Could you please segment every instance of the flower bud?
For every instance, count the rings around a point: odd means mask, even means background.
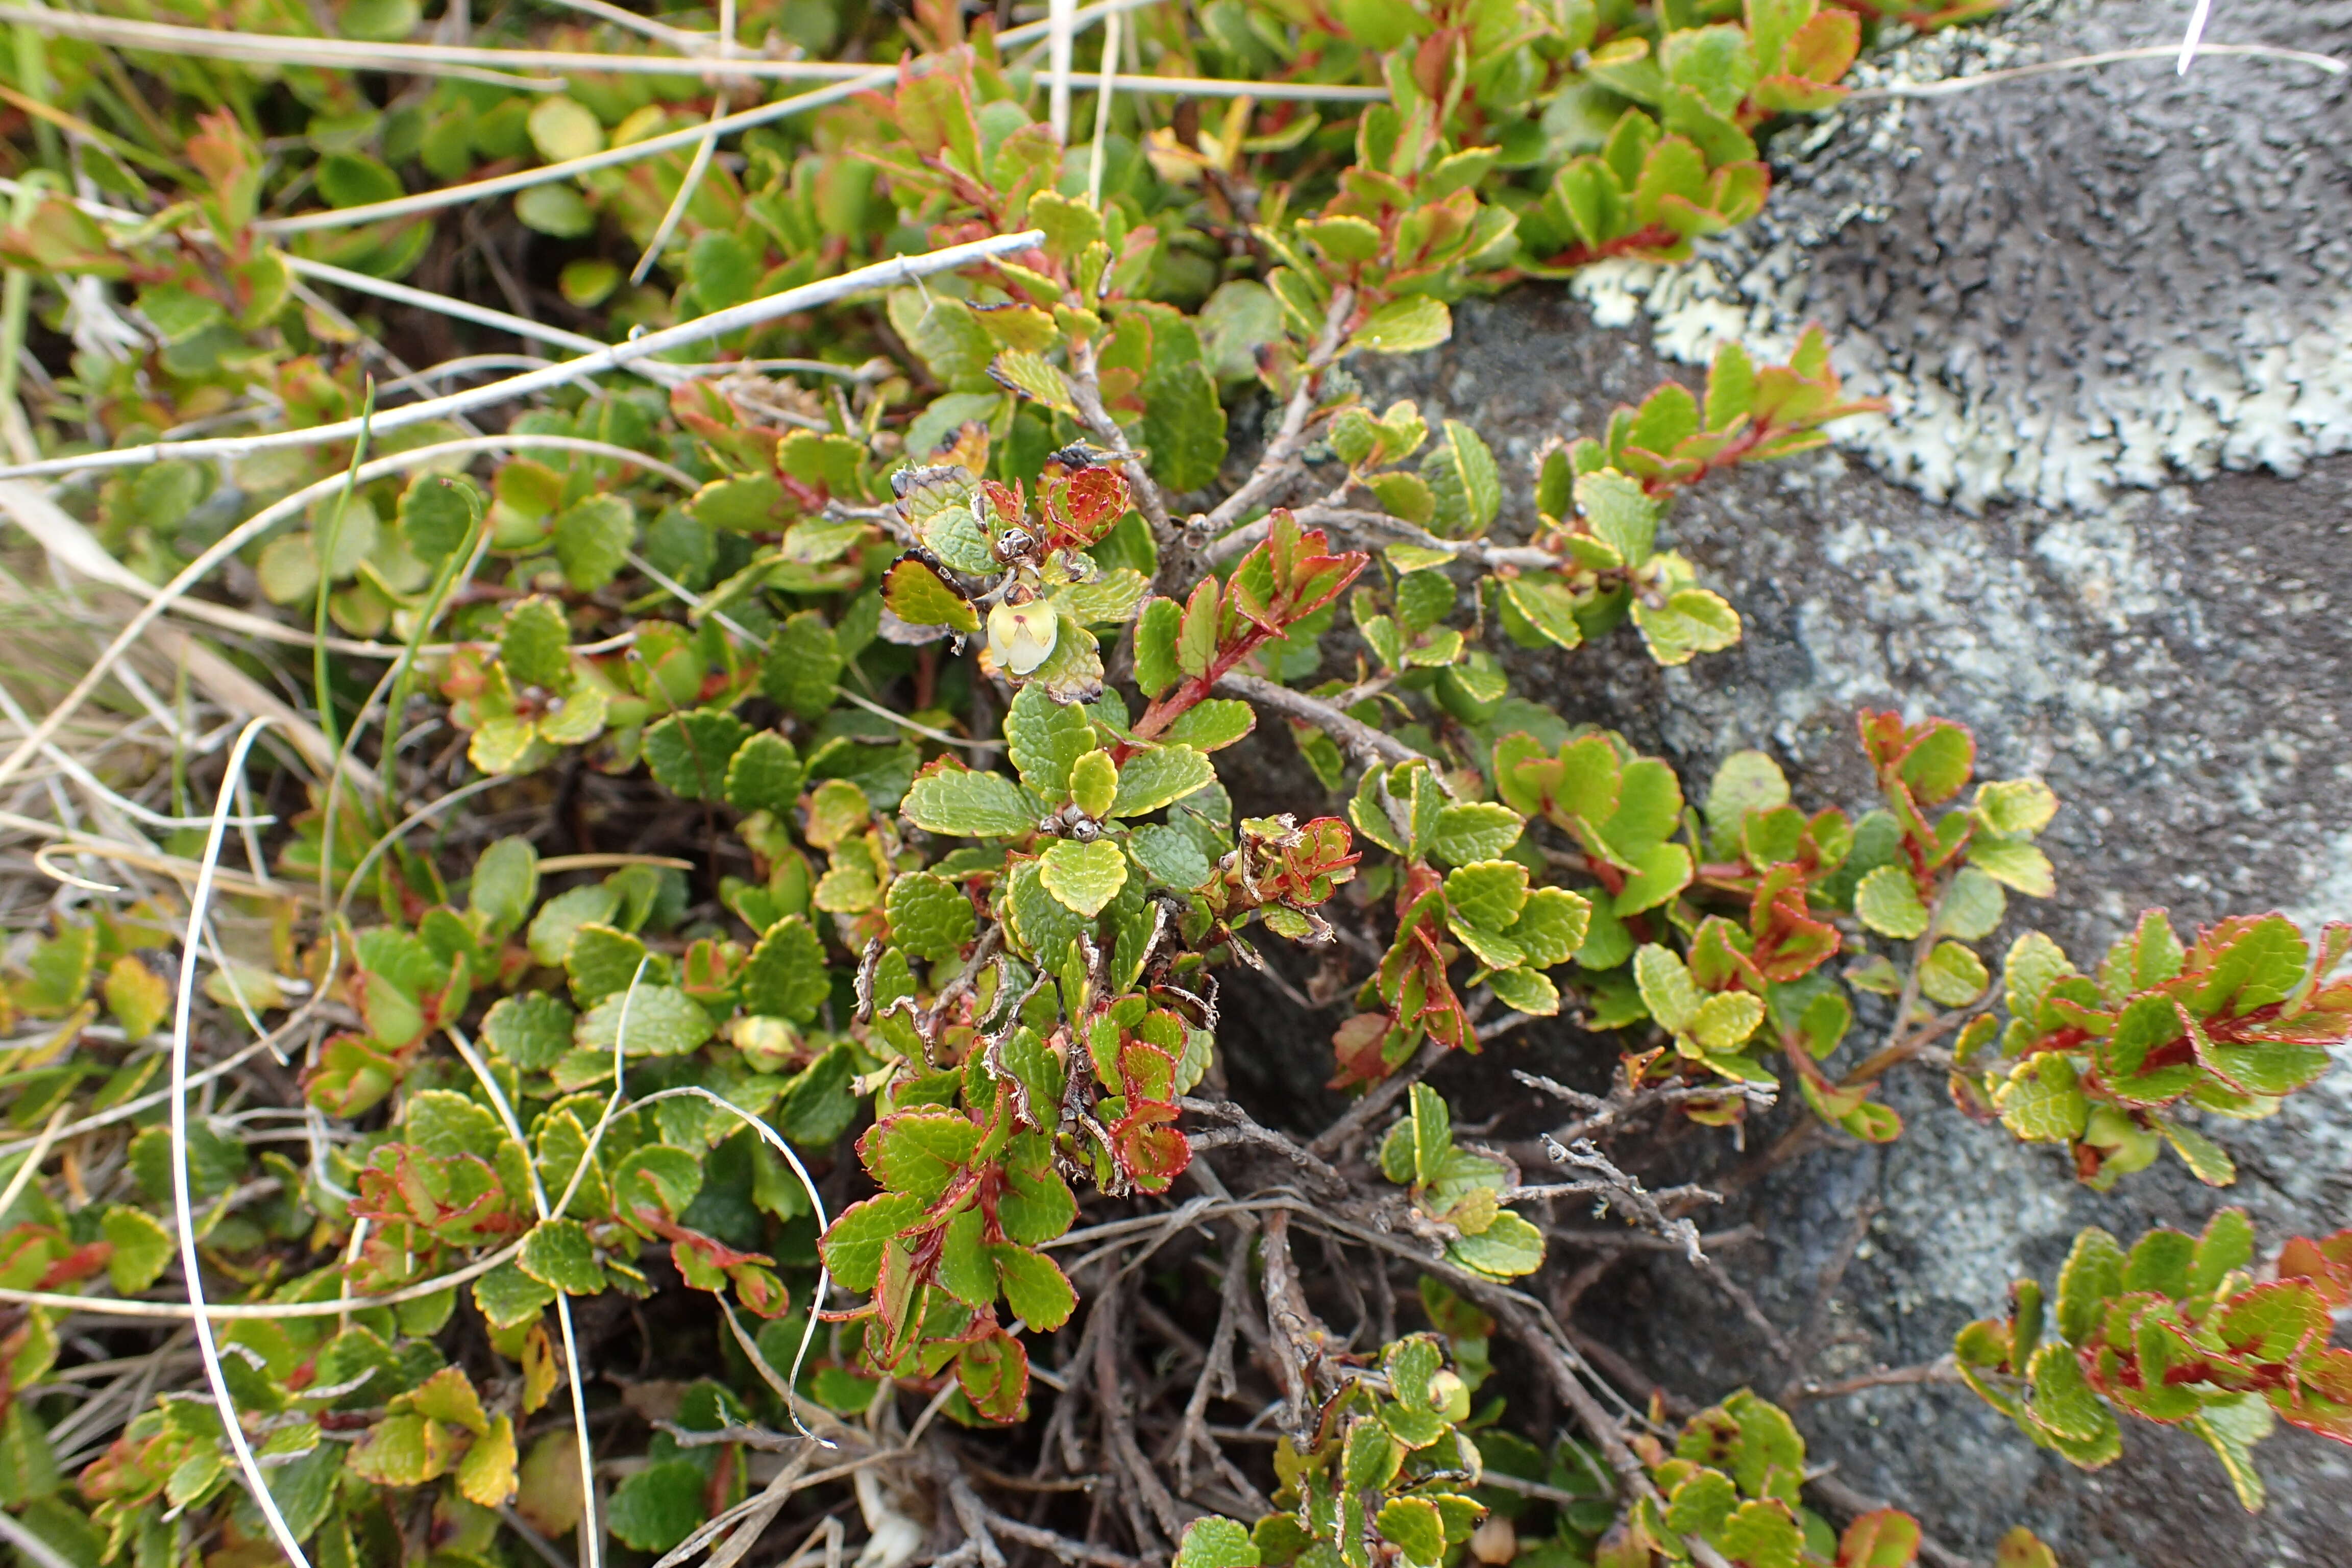
[[[1517,1545],[1515,1528],[1510,1520],[1496,1514],[1490,1516],[1475,1530],[1469,1542],[1470,1555],[1479,1563],[1490,1565],[1509,1563],[1517,1556]]]
[[[1427,1390],[1428,1404],[1447,1420],[1457,1422],[1466,1418],[1469,1413],[1469,1391],[1463,1379],[1452,1371],[1442,1370],[1431,1377]]]
[[[1055,648],[1058,631],[1057,616],[1051,605],[1043,600],[1019,605],[1001,603],[992,609],[988,619],[989,647],[992,659],[1003,669],[1014,676],[1026,676],[1043,663]]]

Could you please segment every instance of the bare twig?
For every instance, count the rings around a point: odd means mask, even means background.
[[[1097,345],[1090,342],[1070,345],[1071,372],[1065,379],[1083,424],[1120,459],[1136,506],[1150,525],[1163,562],[1178,552],[1179,543],[1164,499],[1143,461],[1128,442],[1125,433],[1103,405],[1096,364]]]
[[[1373,1087],[1307,1146],[1311,1152],[1322,1158],[1341,1156],[1357,1136],[1448,1053],[1448,1048],[1433,1039],[1426,1042],[1412,1062]]]
[[[1696,1099],[1719,1100],[1727,1094],[1737,1095],[1757,1109],[1768,1109],[1777,1102],[1777,1096],[1768,1085],[1670,1084],[1636,1091],[1627,1081],[1621,1068],[1610,1096],[1603,1098],[1570,1088],[1548,1077],[1515,1069],[1513,1076],[1523,1083],[1558,1098],[1588,1113],[1585,1118],[1548,1135],[1558,1142],[1571,1144],[1614,1129],[1650,1110],[1667,1108]]]
[[[1703,1247],[1696,1226],[1686,1217],[1669,1215],[1659,1204],[1660,1194],[1649,1193],[1637,1179],[1621,1170],[1590,1142],[1581,1141],[1570,1147],[1547,1136],[1544,1142],[1553,1159],[1566,1168],[1591,1173],[1598,1179],[1594,1187],[1622,1215],[1680,1247],[1694,1266],[1729,1299],[1785,1363],[1795,1354],[1788,1341],[1748,1290],[1734,1280]],[[1694,1188],[1693,1194],[1711,1201],[1716,1194]]]
[[[1286,1135],[1261,1125],[1244,1110],[1234,1102],[1182,1097],[1177,1102],[1181,1110],[1197,1115],[1211,1116],[1229,1124],[1223,1128],[1187,1135],[1194,1151],[1237,1144],[1250,1144],[1272,1149],[1308,1175],[1319,1186],[1340,1194],[1349,1189],[1344,1176],[1320,1156]]]
[[[1356,298],[1352,288],[1337,289],[1328,307],[1322,335],[1300,369],[1279,426],[1247,479],[1195,525],[1212,534],[1229,528],[1272,495],[1287,477],[1291,466],[1310,442],[1309,431],[1321,382],[1320,374],[1338,355],[1355,309]]]
[[[1334,1337],[1307,1303],[1288,1243],[1288,1214],[1279,1211],[1266,1215],[1262,1230],[1263,1287],[1275,1359],[1283,1383],[1286,1405],[1285,1426],[1303,1447],[1307,1440],[1315,1377],[1322,1365],[1324,1348]]]
[[[1120,1488],[1140,1550],[1151,1554],[1162,1550],[1152,1525],[1171,1542],[1181,1537],[1186,1519],[1137,1442],[1130,1405],[1131,1380],[1122,1374],[1118,1352],[1126,1341],[1118,1321],[1123,1290],[1114,1282],[1097,1292],[1095,1312],[1108,1320],[1104,1331],[1096,1336],[1094,1349],[1096,1395],[1112,1458],[1124,1483]],[[1138,1500],[1149,1510],[1149,1520],[1132,1505]]]
[[[1147,1568],[1139,1559],[1075,1540],[1047,1529],[1016,1521],[990,1510],[985,1516],[990,1528],[1007,1540],[1047,1552],[1063,1563],[1087,1563],[1100,1568]]]
[[[1835,1294],[1882,1205],[1874,1195],[1864,1200],[1857,1208],[1829,1262],[1820,1272],[1804,1325],[1796,1342],[1781,1385],[1782,1393],[1797,1383],[1820,1350],[1827,1330],[1830,1311]]]
[[[1217,680],[1215,689],[1320,728],[1358,761],[1396,763],[1427,759],[1398,739],[1354,719],[1328,702],[1257,677],[1235,671]]]
[[[1783,1390],[1777,1397],[1782,1404],[1839,1397],[1876,1387],[1958,1384],[1964,1382],[1949,1356],[1933,1362],[1897,1368],[1881,1368],[1827,1384],[1806,1382]]]

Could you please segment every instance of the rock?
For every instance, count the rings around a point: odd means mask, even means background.
[[[1885,470],[1972,510],[2005,499],[2096,506],[2110,489],[2261,467],[2293,475],[2315,456],[2352,448],[2352,149],[2340,132],[2352,80],[2299,61],[2205,54],[2183,79],[2166,58],[2009,79],[1941,100],[1872,100],[1872,91],[2135,47],[2176,47],[2189,8],[2104,0],[2028,0],[1988,25],[1951,30],[1864,62],[1857,98],[1831,120],[1784,132],[1774,144],[1775,186],[1760,219],[1704,246],[1697,265],[1675,270],[1615,261],[1580,274],[1575,286],[1617,322],[1647,310],[1670,352],[1701,358],[1718,334],[1785,343],[1809,320],[1828,326],[1856,390],[1890,399],[1893,417],[1856,426],[1843,438]],[[2352,56],[2352,5],[2341,0],[2236,0],[2215,10],[2209,38]]]
[[[2058,866],[2060,897],[2046,906],[2012,899],[2011,931],[2037,923],[2087,962],[2147,906],[2169,906],[2185,927],[2236,911],[2284,907],[2308,924],[2352,910],[2352,765],[2347,763],[2342,671],[2352,667],[2352,459],[2318,459],[2294,482],[2252,474],[2127,492],[2092,510],[2006,505],[1972,519],[1831,451],[1710,482],[1675,505],[1667,535],[1746,617],[1742,644],[1675,671],[1652,668],[1629,630],[1576,655],[1517,658],[1516,679],[1574,720],[1607,722],[1701,783],[1727,752],[1759,745],[1783,762],[1802,802],[1866,805],[1853,713],[1863,704],[1946,715],[1974,728],[1986,776],[2043,775],[2066,803],[2045,841]],[[1759,1224],[1773,1239],[1725,1259],[1787,1331],[1803,1328],[1819,1277],[1865,1201],[1884,1205],[1840,1288],[1818,1376],[1935,1360],[1962,1322],[2001,1310],[2012,1278],[2051,1279],[2078,1227],[2102,1223],[2128,1240],[2157,1222],[2195,1228],[2225,1202],[2248,1205],[2266,1243],[2335,1227],[2352,1213],[2352,1077],[2326,1080],[2272,1122],[2213,1127],[2244,1173],[2226,1194],[2200,1186],[2169,1158],[2102,1198],[2075,1185],[2063,1156],[1962,1119],[1931,1072],[1916,1068],[1890,1094],[1909,1126],[1891,1148],[1817,1150],[1747,1192],[1707,1225]],[[1980,1558],[2011,1524],[2031,1524],[2071,1563],[2152,1567],[2337,1561],[2352,1499],[2352,1455],[2285,1429],[2258,1450],[2273,1491],[2263,1515],[2242,1513],[2212,1456],[2189,1437],[2134,1422],[2121,1464],[2089,1476],[2033,1447],[1962,1388],[1896,1387],[1801,1407],[1816,1458],[1836,1460],[1847,1483],[1916,1510],[1941,1539]],[[1597,328],[1585,306],[1558,291],[1529,289],[1458,309],[1454,341],[1418,362],[1362,366],[1372,398],[1416,395],[1427,414],[1467,419],[1493,442],[1517,507],[1526,507],[1531,458],[1547,437],[1597,428],[1609,409],[1675,373],[1633,332]],[[1581,1306],[1582,1321],[1686,1397],[1711,1400],[1747,1382],[1771,1390],[1782,1375],[1729,1304],[1677,1262],[1617,1272]],[[1611,1047],[1559,1030],[1516,1058],[1449,1064],[1440,1082],[1473,1117],[1501,1064],[1598,1078]],[[1697,1174],[1731,1171],[1739,1158],[1708,1133],[1678,1145],[1713,1151]]]
[[[1746,617],[1742,644],[1675,671],[1651,668],[1630,631],[1574,656],[1514,657],[1519,687],[1578,720],[1612,724],[1700,784],[1728,751],[1762,746],[1786,765],[1802,802],[1867,805],[1853,714],[1866,703],[1970,724],[1987,776],[2044,776],[2066,803],[2049,835],[2061,895],[2045,907],[2020,898],[1990,952],[2036,923],[2088,963],[2147,906],[2168,906],[2182,925],[2282,907],[2307,927],[2352,914],[2352,794],[2344,672],[2352,667],[2352,143],[2340,133],[2347,82],[2301,65],[2207,55],[2183,81],[2166,61],[2016,80],[1937,100],[1864,103],[1781,137],[1767,215],[1678,270],[1607,263],[1564,290],[1531,289],[1458,307],[1454,342],[1412,362],[1358,361],[1370,393],[1473,423],[1494,445],[1522,527],[1534,456],[1549,437],[1596,431],[1607,414],[1733,334],[1766,352],[1822,321],[1851,389],[1888,398],[1890,417],[1853,423],[1835,450],[1709,482],[1675,506],[1666,534]],[[1820,1149],[1738,1192],[1706,1225],[1757,1224],[1770,1242],[1724,1256],[1786,1332],[1805,1331],[1823,1274],[1877,1205],[1823,1320],[1815,1378],[1935,1361],[1964,1321],[2001,1311],[2013,1278],[2052,1279],[2077,1228],[2101,1223],[2127,1240],[2159,1222],[2193,1229],[2225,1203],[2250,1208],[2266,1248],[2352,1220],[2352,1072],[2325,1079],[2271,1122],[2213,1126],[2242,1173],[2226,1192],[2202,1187],[2169,1157],[2102,1197],[2076,1185],[2063,1156],[1963,1119],[1930,1070],[1908,1068],[1888,1090],[1908,1128],[1891,1147]],[[2091,1475],[2034,1447],[1963,1388],[1908,1385],[1800,1405],[1813,1453],[1856,1489],[1915,1510],[1933,1534],[1981,1562],[2012,1524],[2040,1531],[2068,1564],[2161,1568],[2342,1562],[2352,1508],[2352,1451],[2284,1427],[2257,1450],[2272,1498],[2259,1516],[2240,1510],[2215,1458],[2187,1435],[2127,1420],[2124,1459]],[[1579,1305],[1580,1322],[1687,1399],[1779,1385],[1786,1374],[1726,1299],[1676,1260],[1622,1265]],[[2099,0],[2031,0],[1993,23],[1923,40],[1864,67],[1864,81],[1918,80],[2177,39],[2188,10]],[[1523,1064],[1597,1086],[1614,1047],[1560,1027],[1434,1075],[1468,1119],[1505,1113],[1504,1136],[1535,1125],[1506,1068]],[[2217,9],[2210,38],[2352,54],[2348,0],[2239,0]],[[1656,1182],[1731,1174],[1743,1156],[1697,1130],[1643,1167]],[[1310,1093],[1328,1058],[1289,1039],[1245,1066],[1286,1094]],[[1258,748],[1266,784],[1295,798],[1301,772],[1280,744]],[[1801,1114],[1786,1107],[1755,1132],[1767,1142]]]

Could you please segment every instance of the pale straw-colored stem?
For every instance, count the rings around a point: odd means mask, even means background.
[[[245,1432],[222,1366],[219,1349],[206,1316],[197,1232],[193,1212],[188,1143],[188,1087],[193,1005],[204,920],[236,786],[251,748],[274,720],[264,715],[247,723],[231,751],[208,832],[182,949],[172,1045],[170,1123],[174,1214],[185,1287],[198,1349],[216,1411],[248,1489],[287,1561],[299,1568],[309,1568],[309,1562],[277,1502]]]
[[[2210,0],[2196,0],[2179,55],[2175,74],[2185,76],[2193,61],[2210,13]]]
[[[1990,86],[2043,76],[2093,69],[2115,64],[2177,58],[2178,51],[2170,46],[2151,46],[2108,51],[2041,62],[1927,82],[1897,82],[1853,89],[1846,101],[1869,101],[1903,99],[1930,99],[1958,95]],[[2352,65],[2324,54],[2274,46],[2200,42],[2198,55],[2276,60],[2306,66],[2336,77],[2352,72]]]
[[[251,226],[257,233],[278,234],[352,226],[474,203],[501,194],[562,180],[695,144],[714,128],[697,125],[578,158],[377,203],[258,221]],[[714,127],[721,136],[784,119],[849,98],[859,92],[887,88],[897,79],[896,67],[865,68],[855,78],[725,116]],[[1082,8],[1072,17],[1075,26],[1087,26],[1114,11],[1131,10],[1159,0],[1102,0],[1101,4]],[[1036,23],[1009,29],[998,38],[1002,47],[1045,37],[1045,24]],[[694,69],[715,69],[715,63],[697,62]]]
[[[194,608],[184,597],[225,559],[344,484],[344,475],[327,477],[268,506],[217,540],[161,590],[152,590],[146,602],[71,689],[0,763],[0,783],[15,777],[92,693],[161,615],[175,606]],[[681,472],[626,449],[573,437],[498,436],[462,438],[415,448],[370,461],[356,472],[362,484],[444,457],[529,445],[588,447],[646,466],[689,485],[692,481]],[[360,645],[376,650],[371,657],[399,658],[406,645]]]
[[[545,391],[593,374],[623,370],[677,348],[709,340],[880,289],[1034,247],[1045,237],[1034,229],[980,239],[918,257],[900,257],[708,314],[663,330],[643,334],[541,370],[377,413],[364,423],[374,436]],[[309,448],[359,437],[363,421],[352,418],[299,430],[162,442],[0,468],[0,479],[139,467],[171,459],[236,459],[262,451]]]
[[[632,285],[641,283],[672,237],[714,156],[719,133],[716,128],[727,113],[728,99],[724,89],[715,93],[705,135],[696,146],[690,163],[656,229],[630,274]],[[721,0],[719,51],[721,60],[732,58],[737,17],[735,0]]]
[[[1067,145],[1070,123],[1071,81],[1075,32],[1075,0],[1049,0],[1049,121],[1056,142]]]

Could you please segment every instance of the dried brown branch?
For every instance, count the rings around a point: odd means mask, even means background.
[[[1091,341],[1070,344],[1071,371],[1065,379],[1082,422],[1121,461],[1135,505],[1150,524],[1164,562],[1181,545],[1158,484],[1153,480],[1142,458],[1132,449],[1123,430],[1103,405],[1097,366],[1097,344]]]
[[[1219,1319],[1174,1439],[1179,1493],[1190,1496],[1193,1487],[1192,1461],[1195,1448],[1207,1455],[1221,1479],[1244,1498],[1259,1501],[1262,1511],[1271,1510],[1211,1435],[1205,1411],[1213,1397],[1231,1397],[1239,1390],[1233,1359],[1236,1333],[1247,1330],[1254,1343],[1267,1343],[1267,1335],[1250,1310],[1248,1253],[1258,1226],[1245,1215],[1234,1217],[1234,1236],[1221,1284]]]
[[[1447,1054],[1449,1049],[1438,1041],[1427,1041],[1412,1062],[1369,1090],[1342,1115],[1307,1145],[1310,1151],[1321,1158],[1335,1158],[1343,1154],[1357,1137]]]
[[[1277,1210],[1266,1215],[1262,1229],[1263,1287],[1273,1352],[1286,1404],[1285,1426],[1303,1448],[1309,1434],[1309,1413],[1315,1402],[1314,1386],[1322,1365],[1325,1347],[1334,1337],[1308,1304],[1289,1245],[1289,1214]]]
[[[1798,1382],[1819,1352],[1829,1327],[1830,1311],[1835,1294],[1882,1205],[1874,1196],[1866,1198],[1856,1210],[1830,1261],[1821,1271],[1796,1347],[1780,1387],[1783,1394]]]
[[[1181,1536],[1187,1520],[1138,1443],[1130,1398],[1139,1380],[1123,1367],[1127,1340],[1120,1313],[1126,1290],[1116,1278],[1099,1290],[1095,1310],[1107,1322],[1104,1331],[1095,1336],[1093,1364],[1097,1406],[1115,1479],[1139,1550],[1148,1555],[1158,1555]]]
[[[1838,1397],[1876,1387],[1960,1384],[1963,1381],[1950,1357],[1899,1368],[1881,1368],[1827,1384],[1807,1382],[1783,1390],[1778,1397],[1785,1404]]]
[[[1686,1217],[1667,1215],[1658,1200],[1666,1194],[1654,1194],[1587,1141],[1566,1146],[1547,1136],[1543,1142],[1555,1162],[1570,1170],[1588,1172],[1599,1179],[1587,1189],[1599,1192],[1621,1214],[1682,1248],[1691,1263],[1733,1302],[1784,1363],[1793,1360],[1795,1350],[1749,1292],[1732,1279],[1703,1247],[1696,1226]],[[1693,1195],[1714,1202],[1717,1195],[1700,1189],[1688,1189]]]
[[[1690,1085],[1676,1083],[1636,1090],[1627,1080],[1621,1067],[1608,1097],[1596,1096],[1564,1085],[1546,1076],[1514,1069],[1513,1076],[1522,1083],[1553,1096],[1587,1113],[1584,1118],[1548,1135],[1565,1145],[1614,1130],[1652,1110],[1671,1108],[1694,1099],[1720,1099],[1727,1092],[1737,1093],[1755,1109],[1768,1109],[1777,1102],[1777,1096],[1765,1086],[1743,1084],[1728,1089],[1722,1084]]]
[[[1338,357],[1356,303],[1352,289],[1337,289],[1328,305],[1322,334],[1299,372],[1280,424],[1247,479],[1194,526],[1212,534],[1229,528],[1276,492],[1310,441],[1310,431],[1323,371]]]
[[[1146,1568],[1146,1564],[1139,1559],[1073,1539],[1047,1529],[1020,1521],[991,1510],[985,1515],[990,1529],[1006,1540],[1045,1551],[1065,1563],[1087,1563],[1100,1568]]]
[[[1244,1109],[1230,1101],[1182,1097],[1177,1101],[1180,1110],[1192,1114],[1213,1117],[1227,1123],[1226,1127],[1187,1134],[1195,1152],[1223,1147],[1248,1145],[1271,1149],[1308,1176],[1316,1186],[1339,1194],[1351,1190],[1345,1177],[1323,1158],[1284,1133],[1261,1126]]]
[[[1351,717],[1328,701],[1255,676],[1234,671],[1217,679],[1216,689],[1319,728],[1359,761],[1393,763],[1427,759],[1400,740]]]

